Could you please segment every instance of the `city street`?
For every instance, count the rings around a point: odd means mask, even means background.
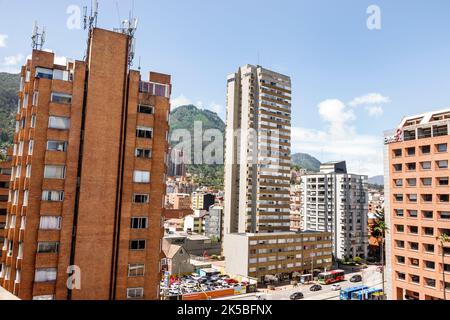
[[[257,294],[267,293],[267,300],[290,300],[289,296],[296,292],[302,292],[304,295],[304,300],[339,300],[340,291],[331,291],[331,285],[322,285],[322,290],[317,292],[311,292],[309,289],[313,284],[308,285],[300,285],[296,288],[289,286],[279,288],[275,291],[266,291],[268,290],[261,291]],[[361,272],[346,274],[346,281],[339,283],[343,289],[363,285],[381,288],[382,286],[382,280],[381,273],[377,272],[377,267],[371,267]],[[257,300],[255,292],[254,294],[218,299],[221,300],[235,300],[240,301],[253,300]],[[357,283],[351,283],[348,279],[357,274],[362,275],[364,281]]]

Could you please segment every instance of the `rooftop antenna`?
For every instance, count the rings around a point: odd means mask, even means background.
[[[123,20],[120,28],[114,29],[115,30],[113,31],[120,32],[129,36],[129,49],[128,64],[130,67],[133,65],[133,61],[135,56],[135,45],[136,41],[135,37],[135,33],[137,29],[138,23],[138,19],[132,16],[132,12],[130,12],[130,15],[128,20]]]
[[[138,71],[141,71],[141,56],[139,56],[139,60]]]
[[[42,50],[44,44],[46,39],[46,31],[44,26],[41,31],[38,26],[37,21],[35,21],[34,25],[31,40],[32,38],[32,48],[35,50]]]
[[[88,9],[86,5],[84,8],[84,27],[85,31],[87,29],[91,30],[97,26],[98,10],[99,7],[98,0],[92,0],[90,13],[88,16]]]

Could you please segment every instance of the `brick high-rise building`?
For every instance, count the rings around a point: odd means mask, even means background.
[[[386,278],[388,282],[387,291],[388,298],[396,300],[414,299],[427,300],[444,299],[444,290],[447,290],[447,300],[450,295],[450,242],[442,246],[437,238],[444,234],[450,235],[450,189],[449,184],[450,172],[449,168],[450,154],[449,150],[450,140],[450,109],[404,118],[396,130],[385,132],[385,217],[389,231],[386,236]]]
[[[14,139],[13,169],[8,207],[8,221],[2,259],[1,285],[22,299],[88,299],[157,299],[159,295],[160,272],[163,205],[166,187],[165,176],[167,170],[168,134],[168,119],[170,106],[171,76],[151,72],[148,81],[141,79],[140,73],[129,68],[131,38],[128,34],[93,28],[90,32],[86,61],[70,61],[65,65],[55,64],[54,53],[34,50],[32,56],[22,68],[16,131]],[[67,285],[69,265],[81,273],[81,289],[68,290]]]
[[[10,180],[11,180],[11,165],[12,149],[8,149],[6,157],[8,157],[4,161],[0,161],[0,245],[4,244],[6,222],[7,210]],[[2,269],[2,265],[0,263],[0,273]],[[3,253],[0,250],[0,259]]]

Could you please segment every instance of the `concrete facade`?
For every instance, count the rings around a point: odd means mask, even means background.
[[[368,204],[367,199],[368,183],[368,177],[360,175],[348,174],[346,168],[345,162],[337,162],[321,165],[321,173],[313,174],[309,174],[302,176],[302,183],[303,227],[308,230],[325,231],[333,233],[333,254],[336,259],[354,258],[358,256],[362,258],[366,258],[368,253]]]

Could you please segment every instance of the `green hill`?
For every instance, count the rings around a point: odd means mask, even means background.
[[[0,149],[4,150],[12,141],[13,137],[15,124],[14,115],[17,105],[18,98],[17,94],[19,90],[20,78],[18,74],[0,73]]]
[[[319,172],[320,168],[321,162],[314,157],[308,154],[301,153],[297,153],[292,155],[292,164],[308,171],[313,172]]]

